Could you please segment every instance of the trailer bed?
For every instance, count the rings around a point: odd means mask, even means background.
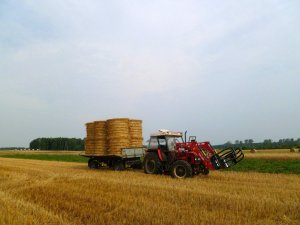
[[[81,156],[89,158],[88,166],[93,169],[101,167],[102,163],[104,163],[108,166],[115,169],[116,170],[122,170],[128,166],[133,168],[134,167],[141,167],[141,163],[140,159],[144,156],[146,150],[147,149],[143,147],[139,147],[137,148],[122,148],[121,154],[80,154]]]
[[[88,154],[84,153],[80,154],[81,156],[86,157],[114,157],[129,158],[133,158],[140,157],[144,156],[146,148],[142,147],[138,148],[122,148],[122,154]]]

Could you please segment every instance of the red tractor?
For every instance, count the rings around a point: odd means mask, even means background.
[[[164,130],[160,130],[159,132],[151,135],[144,159],[144,172],[148,174],[171,174],[172,177],[177,178],[182,178],[191,177],[194,175],[202,174],[207,175],[210,170],[216,170],[224,168],[228,168],[240,162],[245,157],[241,149],[227,148],[218,152],[211,146],[209,142],[197,142],[196,136],[190,136],[188,141],[186,141],[186,132],[184,140],[182,132],[175,132]]]

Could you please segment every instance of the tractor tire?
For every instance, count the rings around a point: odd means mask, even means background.
[[[160,160],[157,154],[153,152],[149,152],[151,153],[147,153],[144,159],[144,172],[147,174],[161,174],[162,172],[162,165]]]
[[[182,160],[177,160],[179,161],[175,161],[171,167],[171,175],[173,178],[177,178],[181,179],[189,177],[192,177],[193,173],[191,165],[186,161]]]
[[[88,167],[91,169],[98,169],[99,168],[99,164],[97,160],[90,158],[88,162]]]

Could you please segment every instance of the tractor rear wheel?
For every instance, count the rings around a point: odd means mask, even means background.
[[[191,177],[193,173],[191,165],[186,161],[182,160],[179,160],[174,162],[171,168],[171,175],[173,178],[177,178],[181,179],[184,178]]]
[[[162,167],[161,163],[157,154],[153,152],[148,152],[150,153],[147,153],[144,159],[144,172],[147,174],[161,174],[162,172]]]

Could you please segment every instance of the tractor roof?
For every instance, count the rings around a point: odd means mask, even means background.
[[[162,129],[158,131],[159,132],[153,133],[151,135],[151,137],[166,136],[181,137],[182,137],[182,132],[169,131],[169,130]]]

